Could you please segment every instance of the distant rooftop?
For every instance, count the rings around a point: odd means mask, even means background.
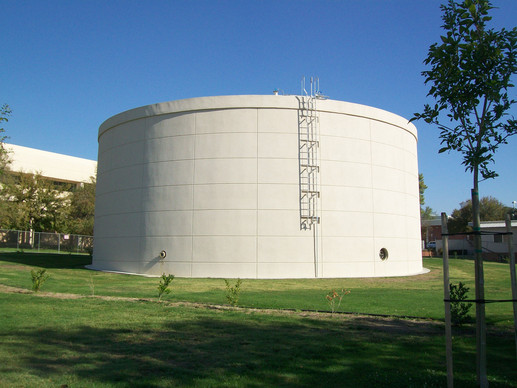
[[[10,168],[12,171],[28,173],[39,173],[43,176],[52,180],[75,183],[89,182],[91,177],[96,175],[97,161],[65,155],[36,149],[10,144],[4,144],[6,150],[10,152],[9,156],[11,160]]]
[[[505,228],[506,226],[505,221],[481,221],[480,226],[482,228]],[[511,220],[511,227],[517,227],[517,220]],[[470,226],[473,223],[469,223]]]

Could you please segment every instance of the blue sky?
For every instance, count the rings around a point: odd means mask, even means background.
[[[368,0],[315,1],[299,0],[248,1],[244,0],[138,1],[52,1],[0,0],[0,34],[2,38],[0,58],[0,104],[8,103],[14,112],[5,127],[11,143],[91,159],[97,159],[97,133],[99,125],[107,118],[122,111],[153,103],[200,96],[241,94],[271,94],[275,88],[290,94],[299,94],[301,76],[319,76],[321,89],[329,98],[373,106],[409,118],[424,106],[427,92],[421,73],[429,45],[439,40],[441,20],[440,1],[398,0],[394,1]],[[419,167],[429,188],[426,192],[426,204],[438,212],[450,212],[471,195],[472,175],[464,171],[459,154],[436,154],[440,147],[437,129],[417,121],[419,133]],[[510,207],[517,198],[517,136],[496,155],[497,179],[481,183],[480,194],[494,196]],[[492,26],[513,28],[517,20],[517,0],[496,0]],[[517,99],[517,89],[511,95]]]

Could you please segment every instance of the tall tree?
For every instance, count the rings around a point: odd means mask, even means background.
[[[493,9],[489,0],[466,0],[459,2],[449,0],[447,4],[441,6],[443,25],[446,34],[441,37],[441,42],[431,45],[424,63],[431,68],[423,72],[426,84],[430,84],[429,95],[436,101],[434,106],[426,104],[422,113],[416,113],[413,119],[422,119],[429,123],[434,124],[439,128],[442,147],[439,152],[454,150],[463,154],[463,164],[466,170],[472,172],[473,177],[472,202],[474,232],[480,232],[479,195],[479,178],[487,179],[496,177],[497,173],[490,168],[499,145],[507,143],[508,138],[517,133],[517,120],[508,117],[508,111],[516,101],[508,97],[508,91],[513,85],[510,78],[517,73],[517,28],[496,30],[487,28],[487,23],[492,19],[488,12]],[[484,316],[485,308],[483,303],[476,303],[476,316],[478,327],[478,385],[487,386],[486,369],[486,344],[484,324]],[[475,236],[476,264],[476,300],[484,300],[484,285],[480,234]]]
[[[9,162],[9,156],[7,151],[4,146],[4,142],[7,137],[5,134],[5,129],[2,127],[0,127],[0,176],[4,172]],[[4,122],[8,122],[8,118],[12,112],[8,105],[5,104],[0,107],[0,126]]]
[[[481,198],[479,203],[480,217],[480,221],[499,221],[504,220],[507,213],[511,212],[511,208],[505,205],[494,197],[487,196]],[[450,233],[459,233],[472,231],[472,228],[468,225],[472,220],[472,200],[467,200],[461,204],[461,208],[453,210],[448,222],[448,229]]]
[[[424,178],[424,177],[422,173],[419,173],[419,186],[420,204],[421,216],[421,220],[428,220],[432,218],[434,213],[433,209],[428,206],[427,205],[424,209],[423,205],[425,205],[425,197],[424,195],[425,191],[428,187],[429,186],[425,185]]]
[[[424,177],[422,173],[419,173],[419,188],[420,204],[421,206],[425,204],[425,198],[424,194],[425,190],[429,187],[426,185],[425,186]]]
[[[58,231],[64,227],[66,219],[67,211],[70,202],[66,195],[59,189],[56,188],[52,182],[38,174],[31,174],[21,173],[16,175],[10,174],[6,174],[3,181],[1,190],[2,198],[0,210],[0,223],[1,227],[23,230],[29,230],[51,232]]]
[[[85,183],[80,187],[73,191],[70,201],[70,210],[68,216],[68,228],[70,233],[85,235],[93,235],[95,200],[96,177],[91,177],[89,183]]]

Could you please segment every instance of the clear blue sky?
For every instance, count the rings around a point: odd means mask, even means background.
[[[270,94],[277,88],[289,94],[299,94],[301,76],[319,76],[321,90],[331,98],[373,106],[409,118],[424,106],[427,92],[421,73],[429,45],[439,40],[441,22],[440,1],[386,0],[346,0],[338,1],[276,0],[106,1],[0,0],[0,35],[2,39],[0,58],[0,104],[8,103],[14,112],[6,127],[10,143],[97,160],[97,128],[107,118],[122,111],[144,105],[171,100],[212,95],[250,94]],[[458,154],[437,154],[439,147],[438,129],[416,122],[419,132],[419,167],[429,188],[426,192],[426,204],[438,212],[450,212],[470,196],[471,174],[465,173]],[[498,178],[481,184],[481,194],[494,196],[509,206],[517,197],[517,136],[496,155]],[[513,28],[517,21],[517,0],[495,0],[493,27]],[[517,99],[517,89],[511,95]]]

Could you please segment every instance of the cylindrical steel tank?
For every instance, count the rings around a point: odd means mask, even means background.
[[[111,117],[100,126],[93,269],[153,275],[169,273],[182,277],[298,278],[321,277],[364,277],[410,275],[422,272],[416,128],[404,118],[376,108],[340,101],[313,99],[314,105],[307,115],[307,97],[250,95],[191,98],[136,108]],[[304,194],[305,149],[313,146],[317,148],[312,168],[317,179],[317,192],[314,196],[314,223],[304,230]],[[314,120],[314,138],[308,144],[305,134],[307,120]]]

